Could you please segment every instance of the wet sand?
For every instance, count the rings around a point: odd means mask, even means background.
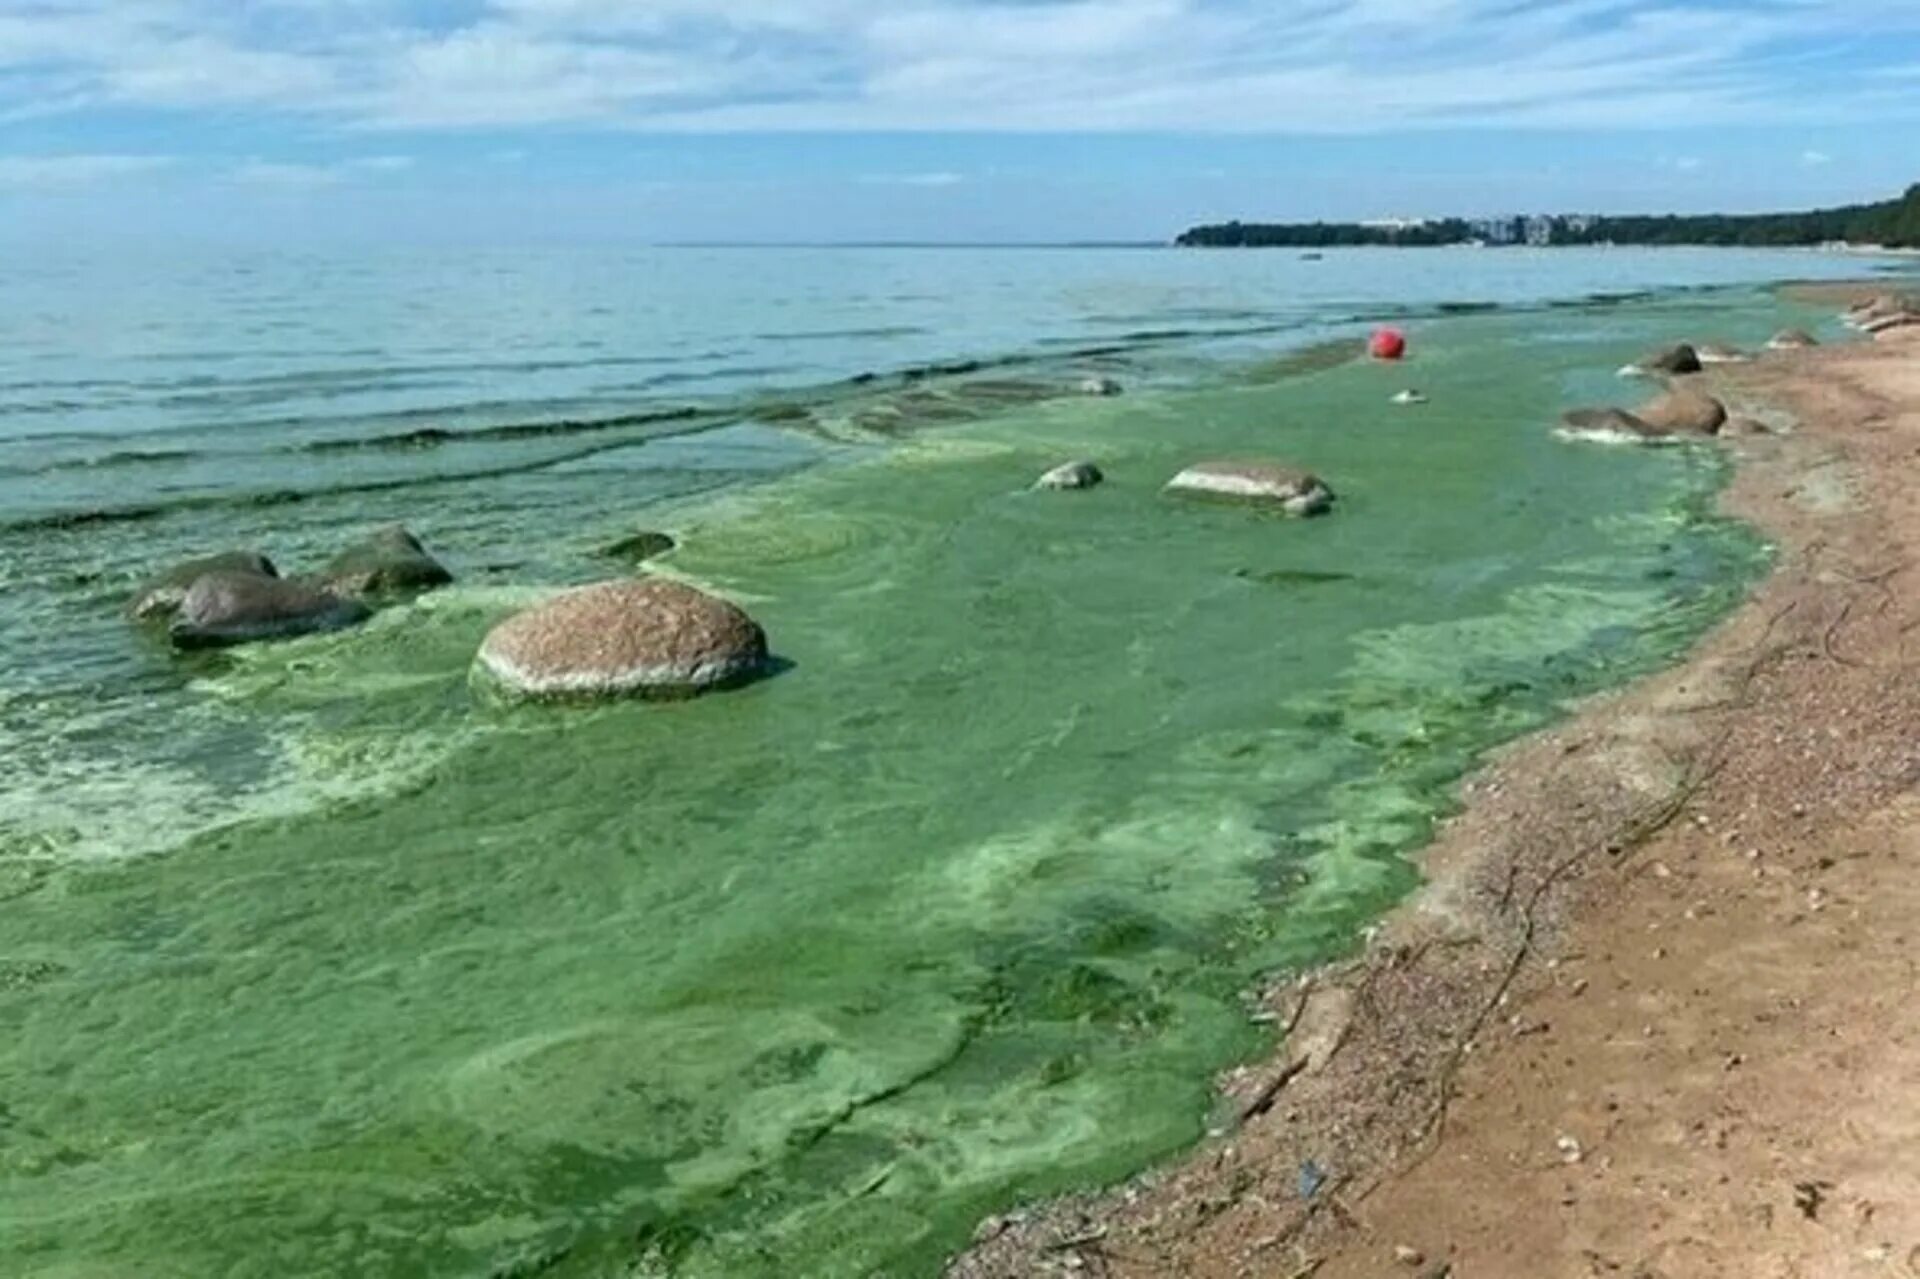
[[[1429,886],[1378,928],[1353,962],[1264,992],[1264,1014],[1290,1029],[1274,1058],[1226,1076],[1218,1135],[1185,1162],[1115,1190],[990,1221],[949,1273],[969,1279],[1019,1275],[1557,1277],[1920,1275],[1920,795],[1920,639],[1920,329],[1854,345],[1778,354],[1692,378],[1771,431],[1727,439],[1738,470],[1722,501],[1778,545],[1775,572],[1681,667],[1589,703],[1566,724],[1513,746],[1465,785],[1462,810],[1423,857]],[[1824,306],[1888,288],[1802,294]]]

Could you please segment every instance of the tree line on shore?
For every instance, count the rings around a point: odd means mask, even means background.
[[[1194,227],[1175,240],[1182,247],[1287,247],[1310,248],[1366,246],[1430,247],[1481,242],[1565,245],[1698,245],[1748,247],[1803,247],[1836,242],[1893,247],[1920,247],[1920,187],[1919,183],[1895,200],[1812,211],[1746,215],[1561,216],[1548,218],[1480,219],[1448,218],[1405,224],[1232,222]],[[1509,233],[1488,235],[1505,222]]]

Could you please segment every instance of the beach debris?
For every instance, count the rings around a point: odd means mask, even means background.
[[[1584,1157],[1584,1151],[1579,1141],[1571,1136],[1561,1135],[1557,1139],[1555,1144],[1562,1162],[1569,1165],[1581,1162]]]
[[[1394,327],[1384,327],[1375,331],[1369,339],[1368,348],[1369,355],[1376,360],[1395,361],[1403,359],[1407,352],[1407,340],[1403,332]]]
[[[1702,371],[1702,360],[1694,347],[1683,343],[1657,350],[1623,367],[1619,374],[1629,377],[1692,374]]]
[[[1240,1118],[1243,1123],[1270,1112],[1285,1087],[1306,1070],[1312,1058],[1304,1055],[1297,1058],[1279,1071],[1259,1089],[1256,1093],[1241,1109]]]
[[[423,593],[451,583],[454,576],[428,552],[418,538],[402,524],[381,527],[331,560],[320,575],[323,586],[339,594],[359,598],[382,598]]]
[[[1398,1264],[1409,1267],[1417,1267],[1423,1264],[1426,1256],[1419,1249],[1403,1244],[1396,1244],[1392,1251],[1394,1261]]]
[[[743,682],[765,671],[769,659],[764,631],[744,612],[729,602],[670,579],[649,577],[611,581],[567,591],[500,624],[483,640],[476,666],[510,695],[533,699],[686,696]]]
[[[1078,460],[1065,463],[1050,470],[1040,477],[1034,487],[1038,489],[1064,491],[1089,489],[1102,483],[1105,477],[1097,465],[1089,461]]]
[[[1335,494],[1313,473],[1279,462],[1251,460],[1213,460],[1193,464],[1174,477],[1166,487],[1170,493],[1234,499],[1276,506],[1291,516],[1313,516],[1330,510]]]
[[[1309,1159],[1302,1162],[1299,1167],[1296,1186],[1298,1196],[1304,1200],[1312,1200],[1326,1184],[1329,1178],[1328,1173],[1315,1160]]]
[[[1090,376],[1082,381],[1078,388],[1081,394],[1098,397],[1109,397],[1121,395],[1124,389],[1121,383],[1114,378],[1101,376]]]
[[[188,560],[172,567],[143,584],[128,603],[126,613],[135,620],[158,623],[169,621],[177,614],[191,587],[202,577],[218,573],[245,574],[271,578],[279,577],[277,569],[266,556],[252,551],[229,551]]]
[[[1833,1183],[1817,1180],[1809,1180],[1795,1183],[1793,1190],[1793,1202],[1796,1209],[1809,1221],[1816,1221],[1830,1191],[1834,1189]]]
[[[599,551],[599,556],[638,564],[676,550],[677,543],[673,537],[665,533],[652,530],[643,530],[613,542]]]
[[[214,648],[335,631],[357,625],[370,615],[365,605],[312,584],[251,573],[218,572],[201,576],[186,593],[168,633],[174,645],[181,648]]]
[[[1392,398],[1392,404],[1407,406],[1423,405],[1428,403],[1428,397],[1418,390],[1409,388],[1396,393]]]
[[[1785,351],[1811,348],[1819,345],[1817,339],[1803,329],[1787,329],[1776,334],[1766,343],[1768,350]]]

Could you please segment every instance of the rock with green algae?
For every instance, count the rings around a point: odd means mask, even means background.
[[[187,560],[172,567],[143,584],[126,606],[129,617],[145,622],[163,623],[172,619],[178,612],[189,590],[200,578],[213,573],[249,574],[270,578],[278,578],[276,566],[264,555],[251,551],[229,551]]]
[[[418,538],[403,525],[395,524],[377,530],[333,558],[320,573],[321,586],[341,596],[379,599],[419,594],[450,584],[454,576],[428,552]]]
[[[640,564],[674,550],[677,544],[674,538],[665,533],[651,530],[644,530],[620,539],[602,548],[599,553],[602,557],[636,564]]]
[[[256,574],[228,572],[202,575],[189,589],[168,632],[176,648],[215,648],[336,631],[357,625],[370,615],[366,605],[307,582],[288,580]]]
[[[477,668],[497,689],[511,697],[540,700],[589,700],[625,697],[676,698],[741,683],[765,672],[769,659],[765,635],[759,625],[733,603],[664,577],[609,581],[569,591],[500,623],[485,639],[477,656]]]

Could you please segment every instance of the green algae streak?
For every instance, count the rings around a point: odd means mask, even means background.
[[[201,668],[176,716],[201,715],[273,744],[282,798],[162,856],[91,865],[62,859],[47,832],[16,832],[0,857],[0,1223],[12,1276],[929,1275],[981,1215],[1025,1197],[1113,1180],[1198,1137],[1214,1070],[1263,1046],[1236,997],[1259,974],[1327,959],[1417,882],[1408,861],[1478,753],[1554,716],[1567,700],[1669,659],[1727,608],[1762,557],[1749,537],[1708,514],[1724,468],[1712,453],[1572,447],[1545,429],[1570,399],[1621,394],[1608,371],[1675,327],[1732,321],[1724,298],[1541,316],[1464,317],[1419,332],[1418,363],[1401,370],[1354,364],[1154,394],[1034,404],[883,447],[857,446],[771,484],[639,514],[681,543],[654,566],[728,592],[762,620],[788,670],[749,689],[690,702],[565,711],[493,708],[470,694],[468,664],[485,629],[537,591],[465,585],[350,635],[267,648]],[[1158,488],[1189,460],[1268,455],[1312,465],[1342,496],[1335,516],[1305,523],[1163,497]],[[127,774],[99,797],[135,826],[176,821],[182,771],[164,721],[128,750]],[[1110,481],[1089,494],[1030,492],[1042,470],[1079,455],[1097,459]],[[1419,410],[1387,403],[1410,380],[1433,399]],[[589,543],[553,577],[594,572]]]

